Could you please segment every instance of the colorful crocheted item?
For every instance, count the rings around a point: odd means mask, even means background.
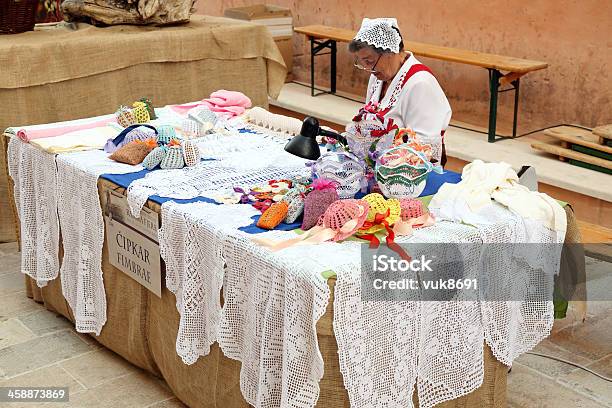
[[[125,144],[129,143],[136,140],[144,140],[148,139],[153,138],[157,141],[157,137],[154,130],[148,127],[144,126],[140,126],[133,129],[128,133],[126,135],[124,141]]]
[[[251,190],[256,193],[262,193],[260,194],[270,193],[274,195],[277,194],[283,194],[287,193],[289,189],[292,185],[292,180],[281,179],[283,180],[269,180],[265,185],[255,187]]]
[[[421,217],[424,213],[423,206],[421,201],[414,199],[400,199],[401,215],[401,221],[407,221],[411,219]]]
[[[380,244],[379,238],[377,237],[376,232],[386,230],[386,243],[389,248],[397,253],[403,260],[410,260],[411,258],[402,247],[395,243],[395,232],[392,227],[401,220],[401,206],[399,200],[395,199],[391,199],[385,200],[383,196],[377,193],[372,193],[367,195],[363,198],[369,205],[368,217],[361,228],[357,231],[356,235],[360,238],[369,241],[370,248],[377,248]]]
[[[161,125],[157,127],[158,135],[158,142],[161,144],[167,144],[173,139],[177,137],[175,128],[173,126],[169,125]]]
[[[136,142],[141,143],[145,145],[150,149],[152,150],[159,146],[158,145],[156,137],[150,137],[152,138],[142,139],[136,140]]]
[[[150,117],[149,112],[146,105],[142,102],[135,102],[133,105],[132,112],[136,120],[136,123],[146,123],[150,121]]]
[[[395,199],[390,199],[386,200],[380,193],[371,193],[362,198],[368,203],[369,207],[367,219],[362,228],[357,231],[357,235],[366,235],[371,234],[386,228],[382,222],[385,221],[388,225],[392,225],[401,218],[401,206],[399,200]]]
[[[363,200],[347,199],[343,200],[338,200],[331,204],[319,219],[317,225],[334,230],[335,234],[332,239],[334,241],[341,241],[353,235],[358,229],[362,227],[367,218],[368,214],[369,206],[367,202]]]
[[[312,167],[313,176],[318,179],[323,178],[335,182],[338,195],[342,198],[353,198],[365,185],[365,166],[354,154],[344,151],[338,151],[336,152],[329,152],[323,155],[316,161]]]
[[[117,122],[119,125],[125,128],[129,126],[137,123],[135,116],[131,109],[125,106],[120,106],[118,110],[117,110],[115,114]]]
[[[146,156],[150,153],[153,148],[148,144],[141,141],[133,141],[133,142],[126,144],[115,151],[109,156],[109,158],[118,162],[134,165],[142,163]]]
[[[314,189],[306,197],[304,203],[304,216],[301,228],[303,230],[308,230],[317,224],[319,218],[327,209],[332,203],[339,199],[339,197],[335,189],[326,189],[322,190]]]
[[[416,132],[409,128],[399,128],[396,132],[393,143],[394,146],[404,145],[424,154],[427,160],[430,161],[432,157],[433,153],[432,147],[430,144],[422,143],[420,142],[419,137]]]
[[[305,187],[301,186],[293,188],[286,193],[281,200],[287,202],[288,206],[288,210],[287,215],[284,222],[289,224],[295,222],[303,212],[304,208],[305,196]]]
[[[157,116],[156,116],[154,107],[152,103],[149,99],[145,98],[140,98],[138,102],[140,102],[144,103],[149,113],[149,116],[151,120],[153,120],[157,119]]]
[[[288,204],[283,201],[276,203],[274,203],[262,213],[257,223],[257,227],[265,229],[273,229],[280,224],[287,214],[288,208]]]
[[[192,119],[185,119],[182,123],[182,129],[186,136],[194,138],[201,136],[205,133],[203,130],[203,125],[200,123]]]
[[[438,165],[431,163],[424,152],[416,150],[406,144],[392,148],[382,153],[376,165],[376,180],[383,194],[388,197],[401,198],[413,198],[417,197],[421,194],[425,187],[428,174],[432,171],[442,173],[442,168]]]
[[[273,251],[278,251],[296,245],[316,245],[330,240],[339,241],[347,238],[357,231],[361,225],[365,222],[368,212],[368,206],[367,202],[360,200],[347,199],[334,201],[319,219],[317,225],[295,238],[288,239],[283,241],[276,241],[263,237],[256,237],[252,239],[256,243]],[[334,191],[332,190],[322,190],[325,191]]]
[[[166,154],[167,147],[163,146],[158,146],[151,151],[144,159],[142,164],[147,170],[151,170],[158,166],[162,161]]]
[[[161,169],[178,169],[183,168],[185,164],[184,161],[182,151],[180,144],[178,145],[168,145],[167,152],[160,165]]]
[[[201,158],[199,149],[197,145],[191,140],[184,140],[182,143],[183,156],[184,160],[186,166],[191,167],[195,166],[199,163]]]

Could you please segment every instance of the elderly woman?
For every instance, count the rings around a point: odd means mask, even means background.
[[[404,46],[396,19],[386,18],[369,19],[365,17],[359,31],[349,45],[349,51],[355,55],[355,67],[371,74],[369,81],[365,105],[347,126],[347,136],[351,150],[362,156],[370,150],[373,142],[377,142],[375,150],[380,152],[393,145],[393,140],[396,128],[409,128],[414,131],[419,142],[432,145],[432,161],[440,162],[443,166],[446,161],[443,137],[450,120],[452,111],[444,92],[428,67],[422,64],[409,52],[404,52]]]

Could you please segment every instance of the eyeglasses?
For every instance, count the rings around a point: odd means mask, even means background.
[[[377,59],[374,63],[372,67],[373,68],[368,68],[360,63],[357,57],[354,62],[354,66],[358,69],[366,71],[370,73],[374,73],[378,72],[375,69],[379,61],[382,56],[380,53]],[[371,64],[366,64],[369,65]]]

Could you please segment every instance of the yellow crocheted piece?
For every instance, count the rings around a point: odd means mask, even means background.
[[[132,111],[137,123],[146,123],[150,121],[150,117],[149,112],[145,104],[137,102],[135,105],[138,104],[140,105],[133,107]]]
[[[391,226],[401,218],[401,208],[400,201],[396,199],[385,199],[380,193],[371,193],[362,198],[367,202],[369,206],[368,214],[365,225],[374,222],[377,214],[386,214],[389,210],[389,214],[384,220]],[[382,224],[377,224],[358,230],[357,235],[371,234],[384,229],[386,227]]]

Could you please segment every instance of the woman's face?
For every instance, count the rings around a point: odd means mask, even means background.
[[[392,80],[396,73],[397,73],[395,68],[392,63],[394,58],[394,54],[388,53],[378,54],[376,51],[369,47],[364,47],[356,52],[356,63],[370,70],[375,70],[374,74],[378,80],[387,81]]]

